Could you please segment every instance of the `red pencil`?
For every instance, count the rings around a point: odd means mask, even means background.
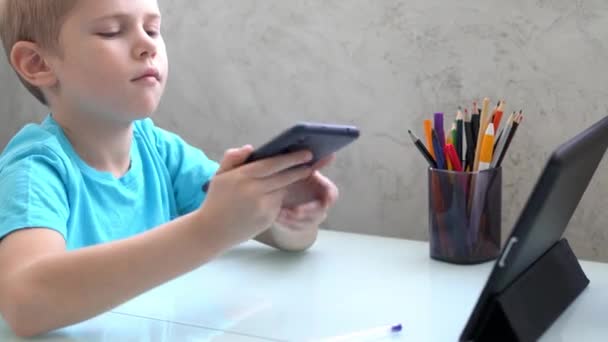
[[[503,115],[505,103],[504,100],[499,101],[499,102],[494,114],[493,121],[494,127],[496,132],[498,132],[498,128],[501,122],[502,117]]]
[[[446,156],[450,161],[452,165],[453,170],[459,172],[463,171],[462,166],[462,165],[458,156],[455,148],[454,145],[450,144],[446,144],[444,148],[444,151]]]

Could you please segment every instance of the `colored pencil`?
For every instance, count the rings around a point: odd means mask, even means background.
[[[464,170],[467,171],[470,169],[470,165],[472,165],[472,157],[475,149],[474,145],[472,128],[471,121],[471,117],[470,117],[467,109],[465,107],[464,122],[465,129],[466,145],[465,162],[465,166]]]
[[[520,112],[518,116],[518,117],[514,119],[511,130],[510,131],[506,141],[503,149],[496,162],[494,167],[500,167],[503,161],[507,151],[510,146],[510,145],[517,130],[523,119],[523,115],[521,111]]]
[[[434,116],[434,129],[438,139],[441,145],[441,151],[443,151],[443,147],[445,146],[446,142],[445,132],[444,127],[444,117],[443,113],[435,113]]]
[[[461,162],[460,161],[457,155],[454,145],[450,144],[446,144],[444,151],[447,158],[451,163],[453,170],[459,172],[463,171]]]
[[[473,169],[471,170],[475,171],[479,170],[479,160],[481,152],[481,145],[485,135],[481,132],[486,132],[489,120],[488,116],[489,104],[490,100],[486,97],[483,101],[482,106],[482,111],[480,117],[480,122],[479,131],[477,139],[475,155]]]
[[[464,125],[464,119],[462,111],[460,109],[457,111],[456,122],[456,131],[455,146],[458,157],[461,162],[464,160],[463,143],[464,135],[463,137]]]
[[[426,140],[427,148],[432,157],[434,158],[434,152],[432,140],[432,135],[431,133],[433,128],[432,125],[432,120],[426,119],[428,120],[424,120],[424,131]]]
[[[493,123],[489,123],[486,130],[482,141],[478,170],[485,170],[489,168],[492,161],[492,156],[494,141],[494,134],[495,134],[494,130]]]
[[[426,160],[430,167],[435,168],[437,168],[437,164],[435,160],[431,155],[419,138],[412,133],[411,130],[407,130],[413,142],[417,148]]]
[[[496,153],[496,151],[499,146],[506,137],[505,133],[509,131],[507,130],[511,128],[510,127],[517,112],[513,112],[508,118],[506,123],[502,127],[500,131],[497,135],[495,139],[494,149],[494,153]]]
[[[495,132],[498,132],[504,110],[505,102],[504,100],[500,100],[497,108],[494,114],[493,120],[492,121],[494,125]]]
[[[442,145],[439,141],[439,139],[434,129],[432,132],[433,145],[435,152],[435,159],[437,164],[437,168],[440,169],[447,169],[447,165],[444,157]]]

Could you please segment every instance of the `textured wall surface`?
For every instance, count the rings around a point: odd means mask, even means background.
[[[361,140],[340,153],[337,162],[325,171],[341,188],[341,199],[325,224],[326,228],[415,239],[427,239],[426,171],[422,159],[406,135],[408,127],[422,135],[422,120],[438,110],[453,115],[458,105],[467,105],[484,96],[507,99],[507,111],[523,108],[527,115],[504,164],[503,233],[509,232],[527,198],[550,152],[559,144],[608,114],[608,2],[601,0],[474,1],[320,0],[294,1],[266,0],[243,0],[236,2],[217,0],[195,1],[159,0],[164,14],[164,35],[168,45],[171,70],[167,92],[155,119],[157,124],[173,130],[218,159],[226,148],[248,143],[258,145],[295,121],[306,120],[356,124],[363,130]],[[579,257],[608,261],[608,162],[603,161],[566,232]],[[0,68],[0,147],[26,122],[40,119],[46,112],[22,89],[3,58]]]

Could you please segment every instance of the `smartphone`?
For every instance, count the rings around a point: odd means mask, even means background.
[[[245,162],[247,163],[283,154],[304,150],[312,151],[313,157],[311,165],[334,152],[349,144],[358,138],[360,134],[359,129],[354,126],[305,122],[300,122],[280,134],[254,151]]]
[[[307,164],[312,165],[322,159],[337,151],[356,140],[360,135],[360,131],[356,126],[336,124],[332,124],[308,122],[299,122],[275,137],[265,144],[254,150],[245,162],[248,163],[267,158],[302,150],[309,150],[313,155],[313,159]],[[203,185],[203,191],[208,191],[209,181]]]

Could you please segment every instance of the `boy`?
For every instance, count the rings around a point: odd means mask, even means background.
[[[147,116],[156,109],[167,79],[167,61],[164,42],[160,34],[161,18],[156,0],[0,0],[0,34],[10,62],[23,83],[35,97],[50,108],[51,114],[39,125],[27,125],[11,140],[0,158],[0,312],[17,335],[32,336],[93,317],[151,288],[198,267],[234,245],[252,238],[283,250],[300,251],[310,246],[316,238],[318,226],[337,197],[336,186],[317,171],[329,163],[329,158],[312,167],[291,168],[311,159],[310,152],[306,151],[241,165],[253,149],[249,146],[228,150],[219,165],[175,135],[156,127]],[[213,181],[205,197],[200,186],[213,175]]]

